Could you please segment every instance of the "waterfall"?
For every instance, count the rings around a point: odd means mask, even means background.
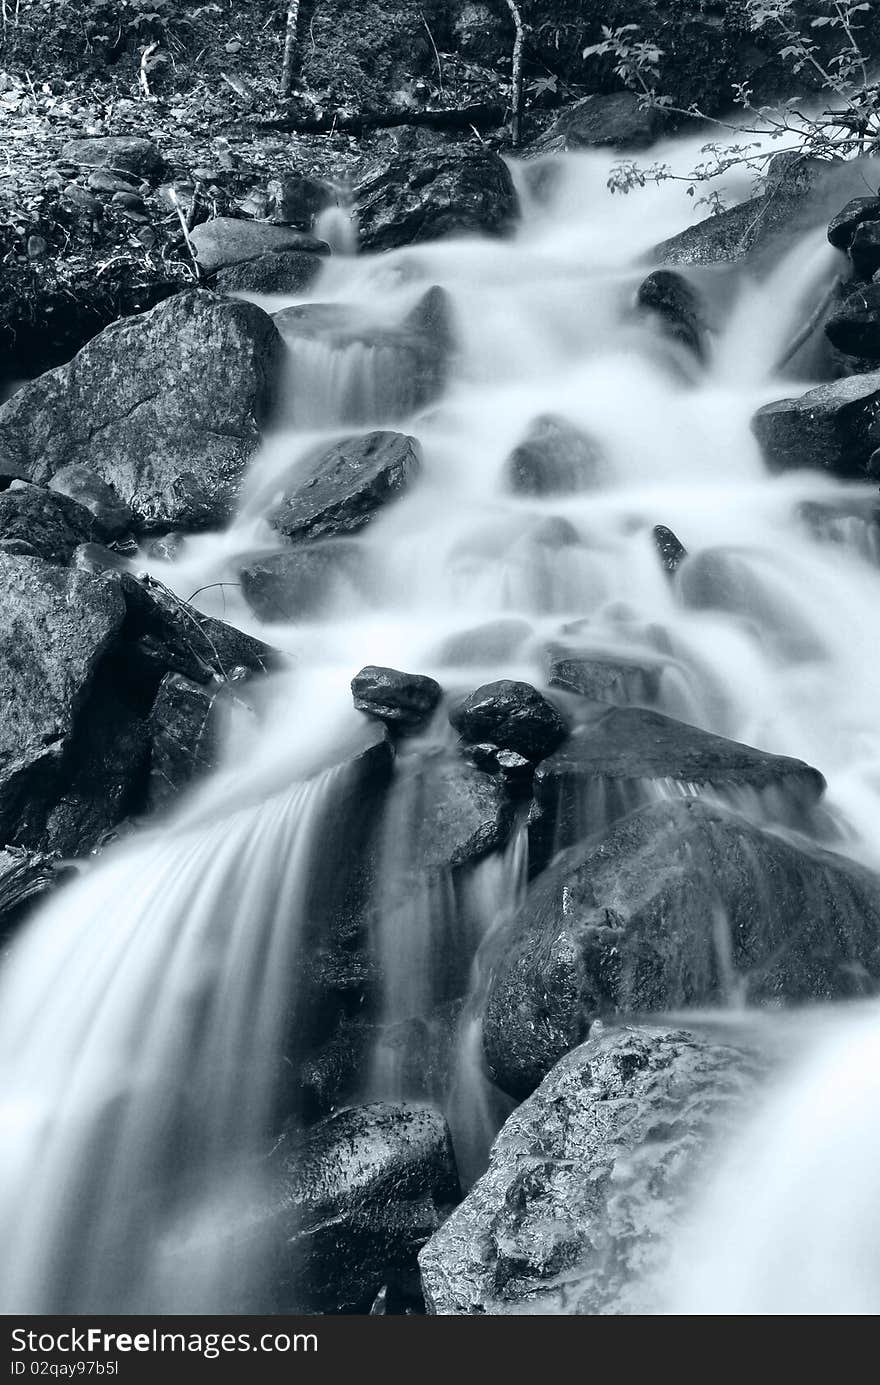
[[[832,264],[820,231],[809,231],[760,279],[737,268],[699,278],[714,315],[706,366],[687,360],[633,310],[655,244],[683,227],[693,209],[675,181],[614,198],[605,186],[616,153],[567,155],[539,202],[519,169],[525,219],[510,240],[453,239],[376,256],[332,255],[316,291],[340,340],[302,336],[292,342],[279,422],[245,477],[239,511],[224,532],[188,537],[178,560],[137,559],[183,597],[279,647],[289,666],[265,682],[258,721],[229,744],[216,777],[186,804],[95,859],[25,927],[0,974],[0,1310],[7,1312],[237,1311],[260,1303],[259,1251],[234,1235],[237,1215],[260,1190],[260,1158],[273,1123],[274,1076],[285,1039],[297,1035],[298,990],[314,876],[324,854],[345,854],[338,803],[350,784],[338,762],[356,724],[349,681],[367,663],[432,675],[450,697],[502,676],[547,686],[547,646],[560,641],[644,668],[610,699],[646,704],[705,730],[814,764],[827,779],[826,812],[810,826],[862,861],[880,864],[880,666],[873,645],[880,589],[872,490],[807,471],[769,477],[749,425],[759,405],[809,386],[774,373]],[[461,870],[424,870],[418,835],[429,821],[431,774],[445,756],[461,758],[449,729],[401,743],[384,817],[368,944],[381,979],[360,1097],[413,1095],[387,1034],[397,1025],[448,1023],[448,1073],[425,1093],[447,1110],[467,1181],[478,1174],[503,1113],[482,1066],[477,1011],[495,926],[521,901],[528,869],[525,825]],[[816,1190],[839,1184],[820,1231],[844,1259],[843,1233],[856,1236],[847,1270],[873,1254],[845,1197],[854,1181],[876,1188],[868,1154],[877,1147],[877,1018],[854,1019],[768,1106],[695,1217],[700,1253],[674,1291],[686,1311],[745,1311],[763,1290],[779,1305],[818,1305],[821,1286],[789,1272],[804,1261]],[[424,461],[417,482],[344,543],[349,567],[329,568],[315,605],[263,623],[246,604],[238,577],[247,560],[286,549],[270,522],[273,507],[317,451],[367,423],[417,436]],[[514,492],[507,461],[537,418],[558,417],[588,435],[603,460],[594,487],[561,495]],[[451,302],[456,346],[436,398],[416,404],[387,340],[435,285]],[[577,810],[577,835],[592,833],[652,795],[687,791],[677,784],[592,786]],[[690,587],[663,568],[652,533],[655,525],[671,528],[703,573]],[[658,150],[657,160],[692,167],[701,136]],[[866,1301],[851,1272],[831,1302]],[[307,305],[304,296],[259,302],[278,312]],[[768,803],[739,799],[738,808],[762,822]],[[801,1181],[788,1177],[819,1129]]]

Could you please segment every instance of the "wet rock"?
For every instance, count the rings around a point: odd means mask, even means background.
[[[23,849],[0,849],[0,948],[20,925],[38,902],[61,882],[66,874],[57,860],[44,854]]]
[[[223,268],[217,272],[214,283],[217,292],[225,294],[285,294],[300,293],[310,289],[318,277],[325,260],[312,251],[290,250],[261,254],[253,259]]]
[[[683,559],[688,556],[688,551],[680,541],[674,532],[665,525],[660,524],[653,526],[652,535],[662,566],[668,574],[674,575]]]
[[[408,870],[411,876],[431,877],[474,862],[503,846],[509,838],[513,823],[513,810],[503,782],[465,762],[459,755],[438,752],[419,755],[416,763],[409,767],[410,781],[408,800],[411,806],[406,825],[409,836],[405,853]]]
[[[824,646],[820,636],[794,603],[791,591],[782,585],[762,554],[746,549],[717,547],[703,550],[684,559],[676,575],[675,584],[682,603],[690,609],[723,611],[738,617],[756,639],[794,660],[806,660],[822,656]]]
[[[560,849],[586,837],[655,796],[657,787],[670,782],[692,792],[710,790],[735,802],[760,799],[765,811],[800,822],[800,815],[817,802],[824,790],[824,779],[818,771],[796,759],[774,755],[711,734],[651,710],[633,707],[615,707],[589,716],[553,755],[541,762],[535,774],[534,801],[530,819],[530,863],[538,870]]]
[[[72,465],[87,467],[105,481],[131,509],[138,531],[165,530],[177,526],[196,529],[223,523],[231,513],[241,477],[260,440],[284,346],[269,317],[253,304],[222,299],[202,289],[174,297],[146,314],[117,321],[90,341],[71,362],[25,385],[0,410],[0,476],[21,477],[45,485],[57,471]]]
[[[661,661],[653,662],[645,659],[620,657],[553,644],[547,648],[548,685],[596,701],[620,704],[633,703],[651,703],[658,700],[664,665]]]
[[[858,197],[851,200],[837,213],[830,220],[827,232],[827,238],[832,245],[844,251],[849,250],[855,232],[862,223],[880,220],[880,197]]]
[[[285,308],[273,317],[284,339],[296,351],[298,342],[318,341],[330,351],[348,355],[349,367],[334,372],[339,383],[333,399],[334,412],[344,424],[366,423],[378,417],[405,417],[437,399],[445,388],[454,345],[451,301],[446,291],[436,285],[427,291],[399,325],[379,327],[361,320],[357,310],[340,303],[312,303]],[[304,395],[309,394],[308,357],[297,359],[297,386]],[[329,367],[324,358],[316,365],[322,381]]]
[[[62,161],[83,167],[104,169],[119,175],[129,174],[141,179],[157,179],[163,174],[164,162],[155,144],[148,139],[128,136],[109,136],[73,140],[64,145],[61,152]]]
[[[402,673],[398,670],[374,666],[365,666],[352,680],[351,686],[355,708],[382,721],[393,730],[412,731],[424,725],[433,713],[442,695],[442,689],[434,679],[424,675]]]
[[[267,186],[269,198],[269,214],[273,222],[306,230],[311,230],[318,215],[324,210],[337,202],[337,192],[329,183],[313,177],[300,175],[288,175],[281,178],[270,180]]]
[[[521,909],[493,942],[495,969],[484,1012],[484,1047],[495,1080],[513,1096],[526,1096],[564,1053],[583,1039],[592,1019],[608,1014],[647,1013],[713,1004],[803,1001],[872,993],[880,977],[880,879],[849,860],[759,828],[740,815],[691,799],[650,805],[618,821],[607,834],[565,852],[534,883]]]
[[[294,546],[290,549],[252,559],[239,573],[243,595],[258,618],[267,622],[281,622],[318,616],[330,609],[342,590],[354,595],[363,571],[363,555],[356,543],[332,540]]]
[[[818,387],[797,398],[781,400],[764,406],[754,416],[752,426],[768,465],[776,471],[806,467],[822,468],[842,477],[864,477],[868,459],[880,443],[880,371],[835,381]]]
[[[829,317],[825,325],[825,332],[834,347],[845,354],[875,361],[880,360],[880,284],[870,284],[849,295]]]
[[[544,137],[533,146],[537,151],[607,147],[619,149],[645,149],[659,137],[669,119],[659,107],[643,108],[637,95],[626,90],[608,94],[588,95],[565,109]]]
[[[60,564],[69,564],[77,547],[98,537],[98,529],[90,512],[74,500],[33,485],[14,484],[0,494],[0,552],[36,557]]]
[[[356,532],[364,527],[382,507],[402,493],[417,476],[421,466],[421,450],[416,439],[400,433],[377,431],[358,437],[350,438],[318,453],[305,468],[302,480],[271,517],[274,527],[291,540],[312,539]]]
[[[400,153],[379,172],[368,177],[355,189],[355,206],[362,250],[379,251],[432,240],[451,234],[502,234],[511,228],[518,214],[518,201],[510,173],[500,156],[486,148],[438,147],[428,152]]]
[[[706,338],[707,328],[703,304],[696,290],[681,274],[667,270],[659,270],[648,276],[639,287],[636,297],[637,307],[656,320],[664,335],[686,347],[699,360],[705,360],[707,347]]]
[[[155,539],[147,547],[147,554],[151,558],[166,562],[174,562],[180,557],[186,546],[186,535],[179,531],[172,531]]]
[[[874,220],[861,222],[856,228],[850,244],[850,255],[855,273],[860,278],[868,279],[880,269],[880,225]]]
[[[388,1277],[403,1274],[415,1267],[417,1252],[438,1227],[446,1208],[460,1193],[449,1133],[442,1115],[426,1105],[375,1103],[343,1110],[299,1137],[285,1136],[273,1155],[273,1192],[271,1214],[278,1231],[276,1273],[277,1311],[365,1312]]]
[[[0,721],[0,841],[38,846],[49,808],[63,790],[65,762],[81,710],[98,667],[121,626],[125,609],[118,578],[108,574],[96,577],[50,565],[40,559],[0,554],[0,578],[4,595],[0,620],[0,694],[6,713]]]
[[[226,681],[249,674],[261,674],[279,667],[282,662],[279,653],[259,640],[215,618],[202,614],[153,578],[140,578],[127,571],[119,578],[127,609],[123,634],[137,649],[142,659],[153,667],[160,679],[168,671],[179,673],[200,684],[207,684],[218,677]]]
[[[319,255],[330,253],[327,244],[306,233],[268,223],[222,217],[217,217],[194,228],[190,236],[200,268],[207,274],[252,260],[272,252],[304,251]]]
[[[566,724],[556,708],[530,684],[512,680],[500,680],[482,686],[453,705],[449,713],[450,722],[464,740],[473,743],[488,742],[504,750],[512,751],[531,761],[542,760],[564,740],[567,733]]]
[[[488,1170],[425,1247],[419,1258],[427,1310],[436,1314],[638,1314],[658,1311],[667,1256],[688,1205],[688,1193],[719,1139],[733,1134],[765,1073],[766,1062],[736,1030],[695,1032],[654,1025],[605,1030],[562,1059],[528,1100],[510,1116],[494,1144]]]
[[[505,476],[508,487],[515,492],[532,495],[564,494],[592,489],[602,482],[603,454],[597,443],[563,418],[553,415],[544,415],[534,420],[524,441],[513,451],[505,466]]]
[[[151,750],[149,778],[149,805],[152,812],[165,806],[201,777],[215,768],[219,760],[219,741],[224,707],[228,699],[228,685],[204,685],[173,672],[163,678],[149,718],[149,731]]]
[[[94,518],[96,530],[104,541],[116,539],[128,533],[132,526],[132,516],[130,508],[119,497],[114,488],[84,465],[70,465],[62,468],[53,475],[49,483],[49,490],[67,496],[89,511]]]
[[[442,643],[432,661],[436,663],[462,667],[496,663],[502,660],[513,659],[532,634],[532,626],[526,621],[511,617],[503,618],[451,635]]]

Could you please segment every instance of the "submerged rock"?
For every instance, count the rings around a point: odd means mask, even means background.
[[[417,476],[421,467],[421,450],[415,438],[397,432],[375,431],[362,436],[350,438],[318,453],[305,468],[304,477],[273,514],[272,521],[275,528],[292,540],[313,539],[357,532],[365,526],[383,506],[403,492]]]
[[[366,666],[352,679],[351,686],[355,708],[384,722],[392,730],[413,731],[426,723],[435,709],[442,695],[442,688],[434,679],[424,675],[410,674],[384,667]]]
[[[834,381],[813,389],[798,398],[781,400],[764,406],[755,414],[752,425],[768,465],[775,470],[812,467],[824,469],[842,477],[863,478],[872,452],[880,445],[880,371]]]
[[[661,661],[621,657],[554,644],[547,648],[548,685],[595,701],[621,704],[655,702],[659,695],[664,665]]]
[[[521,909],[493,940],[494,970],[484,1012],[484,1050],[496,1081],[513,1096],[528,1095],[561,1055],[583,1039],[592,1020],[609,1014],[646,1013],[731,1002],[806,1001],[874,992],[880,977],[880,879],[849,860],[762,829],[737,814],[698,801],[684,800],[647,806],[617,822],[608,833],[563,853],[534,883]]]
[[[538,1088],[508,1119],[493,1146],[489,1168],[419,1255],[427,1311],[438,1314],[502,1314],[543,1313],[593,1315],[657,1312],[662,1302],[663,1273],[695,1179],[718,1141],[735,1131],[767,1065],[734,1030],[702,1033],[654,1025],[605,1030],[560,1060]]]
[[[500,156],[486,148],[439,146],[426,153],[421,151],[400,153],[378,172],[371,174],[355,189],[355,204],[361,249],[375,252],[440,238],[445,235],[470,233],[501,234],[511,228],[518,214],[518,200],[510,172]]]
[[[508,487],[515,492],[530,495],[554,495],[590,490],[601,484],[604,462],[602,451],[594,440],[563,418],[553,415],[543,415],[533,421],[526,437],[516,448],[506,462],[505,477]]]
[[[501,780],[468,764],[458,755],[436,752],[422,754],[406,768],[409,778],[407,798],[410,808],[405,825],[407,836],[403,857],[408,875],[428,877],[473,863],[507,843],[513,824],[513,807]]]
[[[64,565],[69,563],[79,545],[93,541],[98,537],[98,528],[91,513],[79,503],[38,486],[16,483],[0,494],[0,552],[42,558],[48,561]]]
[[[375,1103],[343,1110],[299,1137],[285,1136],[273,1154],[272,1220],[275,1224],[277,1263],[274,1279],[276,1311],[365,1312],[388,1279],[409,1274],[415,1269],[417,1253],[438,1227],[447,1206],[458,1199],[459,1189],[449,1131],[441,1114],[430,1107],[416,1104]]]
[[[449,711],[450,722],[464,739],[473,744],[488,742],[501,749],[514,752],[531,761],[537,761],[549,754],[566,738],[567,725],[553,704],[528,683],[512,680],[500,680],[482,686],[455,703]]]
[[[513,659],[532,634],[532,627],[528,622],[514,617],[503,618],[450,635],[440,646],[433,657],[433,662],[455,666],[472,666],[496,663],[502,660]]]
[[[306,233],[283,226],[262,222],[224,217],[216,217],[195,227],[190,235],[199,265],[207,274],[260,257],[268,253],[296,251],[320,255],[330,253],[327,244]]]
[[[824,649],[821,635],[798,608],[792,591],[778,581],[778,575],[767,562],[765,555],[746,548],[719,547],[705,549],[688,557],[681,564],[676,575],[675,585],[683,605],[691,609],[723,611],[737,616],[755,637],[794,660],[811,659],[822,656]]]
[[[0,476],[24,478],[45,485],[59,471],[72,465],[87,467],[111,486],[130,509],[139,532],[180,527],[196,529],[223,523],[230,515],[243,473],[260,440],[284,346],[270,318],[253,304],[219,298],[206,290],[195,290],[170,299],[148,313],[116,321],[88,343],[71,362],[25,385],[0,410]]]
[[[699,361],[706,357],[706,323],[703,305],[695,288],[680,274],[673,271],[659,270],[651,274],[641,283],[636,296],[637,306],[644,312],[655,318],[664,334],[685,346]]]
[[[706,732],[652,710],[633,707],[613,707],[586,720],[551,757],[543,760],[536,771],[530,825],[530,861],[537,870],[559,850],[604,827],[649,799],[664,785],[678,785],[684,791],[711,791],[732,800],[760,797],[764,810],[800,822],[800,815],[818,801],[825,787],[821,773],[801,761],[764,752]]]
[[[357,544],[339,540],[294,545],[290,549],[251,559],[239,574],[245,599],[258,618],[267,622],[281,622],[318,616],[330,608],[341,590],[355,591],[364,571],[364,554]]]

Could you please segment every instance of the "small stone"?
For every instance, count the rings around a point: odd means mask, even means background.
[[[43,257],[47,254],[48,246],[46,241],[42,236],[36,235],[32,235],[28,237],[27,246],[27,254],[30,259],[38,259]]]
[[[355,708],[386,723],[390,728],[411,731],[423,726],[435,709],[442,694],[441,686],[429,676],[404,673],[394,669],[375,666],[365,666],[352,680],[351,686]]]

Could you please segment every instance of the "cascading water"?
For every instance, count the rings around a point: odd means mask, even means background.
[[[245,483],[238,517],[224,534],[190,538],[175,563],[148,562],[156,576],[207,611],[250,629],[289,654],[292,668],[269,685],[259,727],[228,747],[225,767],[179,816],[111,852],[28,926],[6,968],[0,999],[0,1062],[3,1068],[0,1223],[6,1258],[0,1304],[5,1311],[206,1309],[253,1302],[258,1269],[233,1262],[217,1282],[197,1250],[233,1204],[242,1205],[271,1113],[271,1069],[280,1045],[311,869],[333,826],[334,764],[354,722],[348,681],[368,662],[432,674],[452,693],[500,676],[544,683],[543,648],[573,625],[588,648],[660,668],[652,705],[706,729],[817,765],[828,779],[827,810],[853,856],[880,862],[875,826],[880,795],[880,666],[866,645],[880,602],[874,547],[849,540],[848,513],[869,503],[869,491],[808,472],[767,477],[748,423],[757,405],[807,386],[772,373],[834,269],[820,226],[758,279],[739,272],[725,283],[705,369],[630,309],[652,245],[683,226],[686,202],[671,183],[622,199],[607,194],[608,157],[589,153],[561,161],[546,204],[532,200],[523,178],[524,224],[511,241],[452,240],[374,258],[333,256],[312,297],[330,306],[323,321],[386,337],[436,284],[449,294],[457,350],[439,400],[404,418],[387,392],[389,347],[311,338],[293,347],[283,427],[267,442]],[[264,518],[316,447],[336,440],[352,421],[412,431],[423,445],[424,468],[417,484],[344,546],[355,566],[329,566],[315,609],[294,622],[258,623],[237,590],[242,560],[281,546]],[[403,825],[417,808],[425,748],[414,742],[399,758],[389,809],[384,905],[374,943],[385,962],[384,1023],[421,1019],[438,997],[438,923],[454,948],[459,1001],[472,965],[471,997],[484,985],[474,954],[494,915],[515,905],[525,876],[522,832],[460,884],[447,877],[413,880]],[[603,465],[596,489],[562,496],[514,496],[504,482],[505,460],[538,417],[560,415],[596,439]],[[485,1152],[486,1107],[472,1007],[464,1007],[446,1100],[470,1177]],[[689,551],[725,566],[727,602],[681,601],[662,567],[651,530],[668,525]],[[379,1045],[362,1085],[368,1095],[400,1093],[400,1081]],[[840,513],[832,543],[814,520]],[[808,1107],[793,1095],[792,1138]],[[258,300],[272,311],[306,304],[300,300]],[[865,1025],[863,1054],[876,1047],[876,1026]],[[688,168],[693,152],[684,144],[669,156]]]

